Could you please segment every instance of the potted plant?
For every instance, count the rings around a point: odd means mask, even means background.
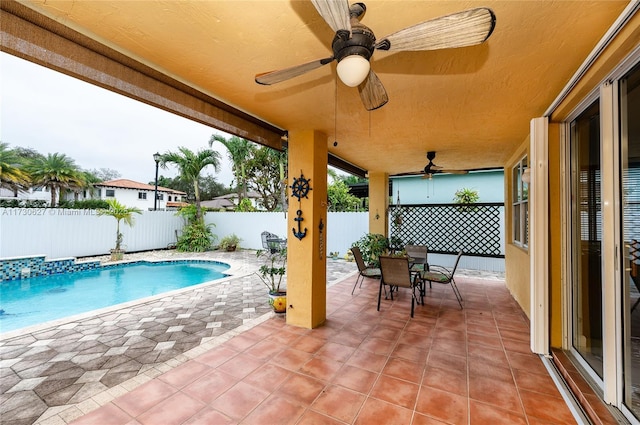
[[[455,192],[453,200],[455,204],[460,204],[459,210],[465,212],[473,211],[475,209],[468,205],[475,203],[479,201],[479,196],[478,191],[473,189],[467,188],[462,188]]]
[[[354,256],[351,250],[352,249],[347,250],[344,258],[344,259],[349,262],[353,262],[354,260]]]
[[[281,287],[282,281],[286,271],[287,252],[285,247],[277,250],[258,250],[255,256],[265,258],[265,263],[259,269],[257,273],[260,278],[267,287],[269,292],[269,302],[275,313],[286,313],[286,290]]]
[[[238,236],[232,233],[232,234],[226,236],[221,239],[219,246],[220,249],[225,250],[229,252],[232,252],[236,250],[241,240]]]
[[[110,250],[111,254],[111,261],[119,261],[123,259],[124,251],[122,248],[123,235],[120,231],[120,221],[124,220],[124,223],[132,227],[134,223],[133,213],[141,214],[141,210],[135,207],[128,207],[120,203],[115,199],[107,199],[108,208],[104,209],[97,209],[97,215],[101,216],[105,215],[114,217],[117,221],[116,234],[116,241],[115,248]]]

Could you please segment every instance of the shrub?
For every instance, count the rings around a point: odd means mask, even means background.
[[[68,200],[60,201],[58,206],[59,208],[78,209],[108,209],[109,205],[106,200],[98,199],[85,199],[87,200],[70,201]]]
[[[219,245],[219,248],[224,250],[228,250],[235,249],[237,248],[239,244],[241,239],[236,235],[235,234],[231,234],[222,238]]]
[[[0,207],[11,208],[43,208],[47,207],[47,201],[43,200],[6,199],[5,199],[1,199],[0,202]]]
[[[357,246],[360,250],[364,261],[369,265],[375,267],[379,267],[379,256],[385,253],[389,246],[389,240],[380,234],[377,234],[367,233],[352,245]]]
[[[178,251],[187,252],[203,252],[211,249],[213,241],[215,241],[216,237],[211,230],[212,224],[207,225],[202,222],[197,221],[183,227],[182,233],[178,240],[176,247]]]

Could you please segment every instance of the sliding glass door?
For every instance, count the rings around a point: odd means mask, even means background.
[[[635,67],[619,81],[620,137],[620,227],[623,252],[621,264],[623,288],[622,310],[624,367],[624,404],[636,418],[640,418],[640,254],[640,66]]]
[[[602,379],[603,374],[602,277],[602,226],[601,193],[600,119],[600,107],[597,99],[571,123],[570,147],[571,151],[571,197],[572,201],[571,274],[571,315],[572,347],[597,375]]]

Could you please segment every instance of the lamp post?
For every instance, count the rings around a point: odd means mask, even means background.
[[[155,168],[155,181],[154,202],[154,211],[158,210],[157,209],[158,193],[158,173],[159,163],[161,155],[157,152],[153,155],[153,157],[156,165]]]

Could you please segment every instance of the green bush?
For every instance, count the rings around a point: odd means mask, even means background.
[[[222,238],[219,245],[219,248],[223,250],[235,249],[238,248],[241,240],[238,236],[234,234],[230,234]]]
[[[59,208],[78,209],[108,209],[109,205],[106,200],[98,199],[85,199],[87,200],[70,201],[68,200],[60,201],[58,206]]]
[[[364,261],[367,264],[374,267],[379,267],[379,256],[385,253],[389,247],[389,241],[381,234],[377,234],[367,233],[352,245],[360,249]]]
[[[0,200],[0,207],[11,208],[43,208],[47,207],[47,201],[41,200],[8,199]]]
[[[213,243],[217,238],[211,231],[212,224],[207,225],[201,222],[195,222],[185,226],[182,230],[182,233],[178,240],[176,247],[178,251],[187,252],[203,252],[211,249]]]

